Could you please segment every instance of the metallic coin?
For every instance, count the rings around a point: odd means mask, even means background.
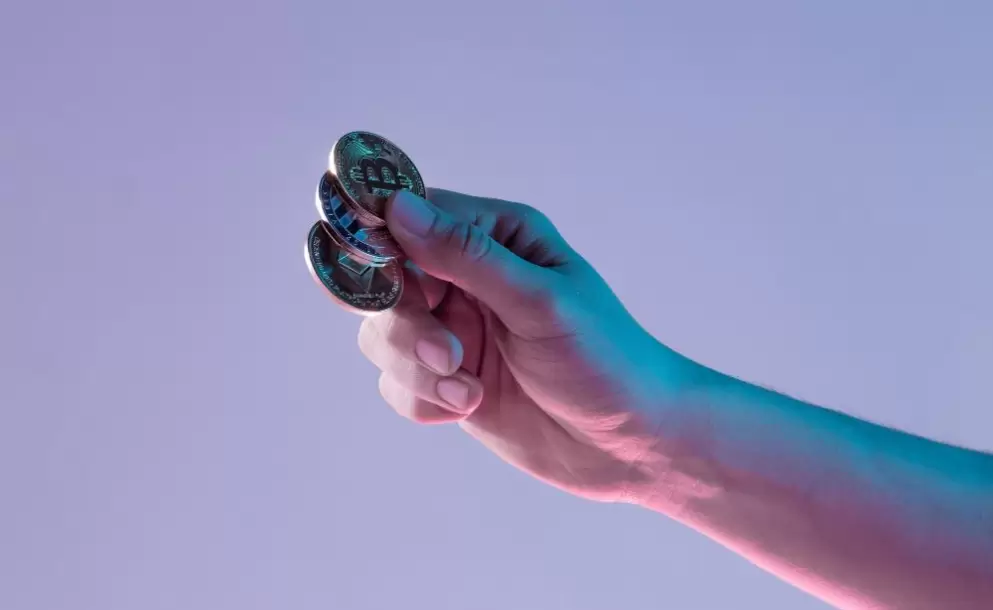
[[[337,190],[339,184],[329,172],[325,172],[322,176],[317,188],[316,202],[321,219],[329,225],[344,246],[354,255],[376,265],[381,265],[403,254],[399,246],[385,227],[371,228],[367,227],[355,212],[355,206]]]
[[[422,197],[426,197],[426,188],[419,172],[408,156],[393,143],[380,136],[367,132],[356,131],[342,136],[333,146],[329,163],[329,168],[341,183],[345,195],[374,217],[381,220],[385,219],[385,204],[389,197],[398,190],[407,189]]]
[[[349,211],[353,214],[360,225],[365,228],[381,228],[386,226],[386,220],[373,214],[368,210],[352,200],[346,191],[342,183],[332,171],[328,170],[326,173],[327,179],[332,185],[332,191],[340,197],[348,207]]]
[[[317,221],[310,230],[305,249],[305,259],[312,276],[330,295],[338,304],[351,311],[364,315],[370,315],[391,309],[398,303],[403,291],[403,275],[399,262],[391,261],[382,266],[372,266],[350,256],[344,246],[337,240],[330,226],[322,221]]]

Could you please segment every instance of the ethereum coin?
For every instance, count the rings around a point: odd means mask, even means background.
[[[351,311],[364,315],[370,315],[390,309],[398,303],[403,291],[403,273],[398,261],[390,261],[381,266],[375,266],[349,255],[348,250],[336,237],[335,233],[327,223],[319,221],[310,228],[305,249],[305,258],[311,274],[317,283],[322,286],[338,304]]]
[[[397,146],[385,138],[368,132],[356,131],[342,136],[333,146],[328,167],[341,184],[344,196],[354,202],[373,218],[384,222],[386,201],[394,192],[406,188],[421,197],[426,197],[426,189],[421,175],[409,157]]]

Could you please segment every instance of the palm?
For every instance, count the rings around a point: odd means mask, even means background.
[[[389,227],[409,258],[410,292],[404,298],[408,321],[401,325],[424,337],[440,338],[438,322],[459,340],[449,358],[460,362],[458,386],[474,391],[473,408],[464,411],[465,395],[446,398],[437,393],[453,387],[419,368],[417,375],[391,346],[369,331],[366,351],[385,369],[380,388],[390,405],[416,421],[459,422],[464,429],[505,460],[543,480],[578,495],[594,499],[613,499],[621,493],[635,461],[654,431],[656,417],[645,409],[645,362],[652,360],[653,341],[632,319],[597,272],[567,244],[544,214],[521,204],[437,190],[430,192],[431,203],[400,195],[388,209]],[[410,340],[401,339],[398,347],[410,356]],[[388,335],[393,316],[380,325]],[[410,223],[421,225],[417,232],[409,233]]]
[[[568,491],[594,499],[604,499],[616,496],[629,464],[604,448],[625,418],[626,401],[624,380],[603,374],[603,359],[611,356],[602,349],[608,342],[575,319],[564,325],[561,320],[549,321],[549,327],[569,329],[546,337],[526,338],[512,333],[499,318],[454,287],[449,287],[434,315],[459,338],[463,348],[462,367],[480,378],[484,388],[484,398],[479,408],[461,424],[464,429],[505,460],[541,479]]]

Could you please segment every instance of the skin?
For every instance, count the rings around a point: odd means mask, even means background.
[[[403,190],[387,205],[387,225],[408,256],[405,295],[397,309],[363,320],[358,339],[363,353],[382,370],[380,390],[387,403],[403,416],[423,424],[456,424],[507,462],[549,484],[588,500],[633,503],[676,519],[781,578],[839,608],[906,609],[993,609],[993,455],[946,445],[863,421],[737,380],[682,357],[651,336],[633,319],[594,268],[570,247],[547,218],[528,205],[432,189],[427,201]]]

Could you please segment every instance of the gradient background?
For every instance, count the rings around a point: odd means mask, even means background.
[[[545,487],[498,461],[454,427],[421,429],[397,417],[377,396],[376,372],[355,347],[358,319],[336,309],[310,280],[302,259],[303,241],[316,214],[312,195],[332,141],[348,129],[372,129],[398,142],[417,162],[429,184],[530,202],[548,213],[572,242],[594,262],[645,326],[671,346],[716,368],[853,414],[953,443],[993,450],[993,271],[993,6],[988,2],[554,2],[534,0],[240,3],[236,2],[6,2],[0,10],[0,122],[2,309],[0,325],[0,608],[7,610],[320,610],[767,609],[810,610],[827,607],[665,517],[635,508],[590,504]]]

